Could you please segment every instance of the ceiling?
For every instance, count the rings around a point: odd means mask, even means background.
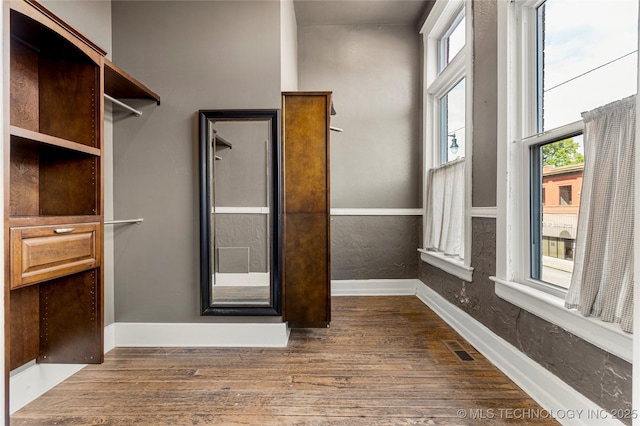
[[[298,25],[356,25],[363,24],[398,25],[416,25],[421,21],[426,10],[427,4],[434,0],[294,0],[297,21]]]

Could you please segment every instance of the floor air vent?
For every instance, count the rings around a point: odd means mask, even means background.
[[[453,353],[457,356],[460,361],[476,361],[462,346],[458,341],[454,340],[442,340],[443,344]]]

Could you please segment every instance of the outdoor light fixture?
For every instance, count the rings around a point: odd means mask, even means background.
[[[452,134],[447,136],[452,138],[450,147],[449,148],[452,153],[455,154],[458,152],[459,146],[457,143],[457,139],[456,138],[455,133]]]

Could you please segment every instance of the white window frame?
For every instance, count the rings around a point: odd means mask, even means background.
[[[436,252],[419,249],[421,253],[421,260],[444,271],[468,282],[472,282],[473,269],[470,265],[471,257],[471,223],[472,129],[472,99],[473,91],[472,58],[473,34],[471,0],[465,0],[436,1],[420,32],[423,36],[424,62],[423,91],[423,189],[426,190],[428,170],[440,165],[440,98],[446,94],[463,78],[465,79],[465,191],[464,234],[465,241],[464,260],[456,259]],[[439,73],[440,41],[446,34],[463,9],[465,18],[465,45]],[[427,212],[427,200],[424,196],[423,207]],[[423,230],[426,225],[426,213],[423,217]]]
[[[535,98],[536,94],[535,79],[526,77],[535,69],[535,54],[535,31],[529,29],[536,26],[535,8],[545,0],[516,0],[498,2],[498,122],[496,276],[491,278],[495,283],[496,295],[540,317],[629,362],[633,362],[632,351],[633,336],[622,331],[619,326],[590,317],[583,317],[578,311],[566,309],[563,304],[567,290],[530,278],[530,223],[529,219],[530,163],[529,147],[556,140],[569,133],[582,132],[583,126],[582,121],[570,123],[557,129],[550,130],[533,137],[522,139],[528,130],[536,128]]]

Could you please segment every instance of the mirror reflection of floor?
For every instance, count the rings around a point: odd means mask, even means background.
[[[213,286],[213,298],[215,306],[226,305],[270,305],[270,286]]]

